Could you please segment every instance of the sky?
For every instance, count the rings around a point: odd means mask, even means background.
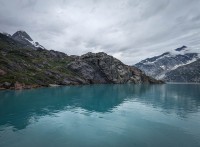
[[[110,55],[112,55],[127,64],[132,65],[146,58],[161,54],[169,50],[177,48],[184,45],[194,48],[200,48],[200,0],[0,0],[0,32],[6,32],[12,34],[18,30],[24,30],[31,36],[34,41],[37,41],[46,48],[64,52],[69,55],[81,55],[90,52],[105,52]]]

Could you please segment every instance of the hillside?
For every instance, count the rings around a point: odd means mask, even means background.
[[[1,89],[8,89],[13,88],[18,89],[40,87],[40,86],[59,85],[67,85],[90,84],[113,83],[162,83],[162,81],[158,81],[152,78],[147,76],[140,70],[134,67],[128,66],[123,63],[117,59],[104,53],[88,53],[84,55],[80,56],[69,56],[64,53],[52,50],[48,50],[43,47],[39,46],[34,46],[28,43],[24,42],[23,43],[20,39],[16,39],[8,35],[0,34],[0,85]],[[25,35],[23,39],[27,40],[26,37],[33,42],[30,36]],[[22,35],[19,31],[18,36]],[[24,34],[28,33],[22,32]]]

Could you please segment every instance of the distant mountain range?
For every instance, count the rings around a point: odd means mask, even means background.
[[[147,76],[140,70],[138,68],[126,65],[117,59],[102,52],[98,53],[88,53],[81,56],[69,56],[64,53],[52,50],[48,50],[46,49],[38,43],[33,41],[31,37],[24,31],[18,31],[12,35],[12,36],[6,33],[0,33],[0,89],[16,89],[31,88],[43,86],[48,86],[67,85],[90,84],[123,83],[163,83],[163,82]]]
[[[154,57],[143,60],[135,65],[137,67],[143,71],[148,75],[154,77],[154,78],[164,80],[168,82],[200,82],[200,71],[199,60],[200,56],[199,52],[200,52],[198,49],[193,49],[187,47],[187,46],[183,46],[181,47]]]

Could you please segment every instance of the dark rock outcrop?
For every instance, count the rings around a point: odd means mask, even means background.
[[[159,83],[159,81],[153,80],[154,79],[147,76],[140,70],[135,67],[132,67],[124,64],[120,61],[117,59],[102,52],[98,53],[90,53],[92,52],[79,56],[81,57],[72,62],[68,65],[69,69],[70,69],[75,72],[80,76],[87,80],[89,84],[90,83],[119,83],[117,84],[126,83]]]

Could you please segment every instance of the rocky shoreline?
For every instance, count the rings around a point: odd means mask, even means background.
[[[8,89],[15,90],[30,89],[42,87],[45,87],[43,86],[34,84],[32,85],[27,85],[23,83],[16,82],[14,83],[5,82],[1,84],[0,85],[0,90],[4,90]]]
[[[23,83],[15,82],[17,83],[10,83],[6,82],[2,84],[0,84],[0,90],[20,90],[33,89],[45,87],[55,87],[66,86],[70,86],[85,85],[92,85],[90,84],[78,84],[62,85],[53,84],[45,85],[37,85],[35,84],[31,85],[27,85]],[[162,81],[158,82],[160,83],[152,83],[155,84],[166,84]],[[109,84],[111,83],[106,83]],[[105,82],[104,84],[106,84]],[[122,82],[121,84],[123,84]],[[130,82],[129,84],[131,84]]]

